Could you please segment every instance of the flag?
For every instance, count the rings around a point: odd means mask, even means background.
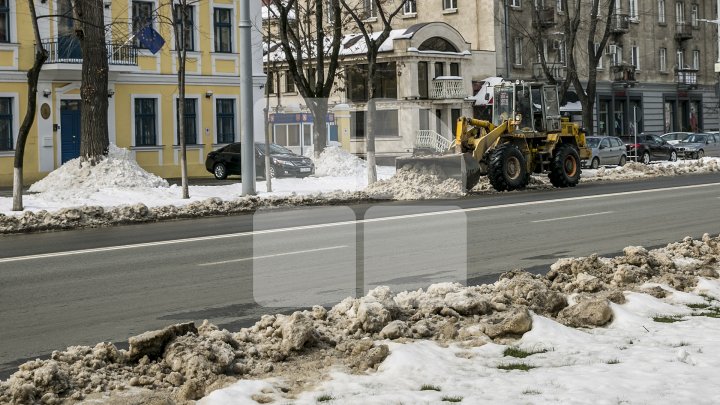
[[[161,35],[155,30],[150,26],[145,26],[137,35],[139,41],[141,45],[149,50],[154,54],[155,54],[162,48],[165,43],[165,41]]]

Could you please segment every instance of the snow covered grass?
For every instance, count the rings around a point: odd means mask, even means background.
[[[627,303],[620,305],[611,303],[614,320],[608,327],[588,329],[569,328],[551,319],[533,314],[533,328],[511,346],[493,343],[468,348],[454,343],[446,347],[430,340],[402,344],[389,341],[390,354],[374,374],[354,375],[338,370],[331,373],[330,378],[294,399],[293,404],[315,404],[320,395],[332,393],[333,403],[352,404],[432,404],[457,400],[463,403],[548,403],[600,404],[635,403],[679,403],[712,404],[720,402],[720,394],[716,389],[716,375],[720,362],[720,319],[704,315],[698,305],[676,303],[672,298],[658,299],[641,293],[626,293]],[[200,405],[237,405],[255,403],[247,400],[253,393],[247,379],[216,392],[199,401]],[[717,303],[707,292],[720,292],[720,280],[702,279],[692,293],[682,293],[663,286],[674,294],[691,296],[708,304]],[[653,321],[654,314],[670,312],[685,313],[671,317],[682,317],[683,322],[665,323]],[[521,360],[508,360],[507,352],[516,350],[532,354]],[[280,391],[270,395],[282,403]]]

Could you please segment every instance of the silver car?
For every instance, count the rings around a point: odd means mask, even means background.
[[[677,145],[680,141],[693,134],[692,132],[672,132],[661,135],[662,139],[672,145]]]
[[[621,139],[613,136],[592,136],[586,138],[586,142],[592,153],[591,157],[587,160],[583,160],[583,165],[590,168],[595,169],[602,165],[616,165],[623,166],[627,161],[627,154],[625,145]]]
[[[720,136],[713,134],[692,134],[675,145],[679,155],[688,158],[693,158],[698,159],[707,156],[720,156]]]

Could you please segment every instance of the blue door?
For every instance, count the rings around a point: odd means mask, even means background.
[[[329,125],[329,140],[337,142],[338,140],[338,127],[335,125]]]
[[[81,138],[80,127],[80,100],[61,100],[61,120],[60,124],[61,136],[61,163],[63,164],[72,159],[77,158],[80,154],[80,142]]]

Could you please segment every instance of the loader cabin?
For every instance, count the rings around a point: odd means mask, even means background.
[[[532,136],[531,132],[543,135],[548,132],[559,132],[561,128],[561,121],[558,96],[556,86],[537,83],[515,82],[517,83],[504,83],[495,87],[494,91],[495,97],[493,112],[493,125],[499,125],[506,120],[515,120],[517,130],[524,132],[526,136]]]

